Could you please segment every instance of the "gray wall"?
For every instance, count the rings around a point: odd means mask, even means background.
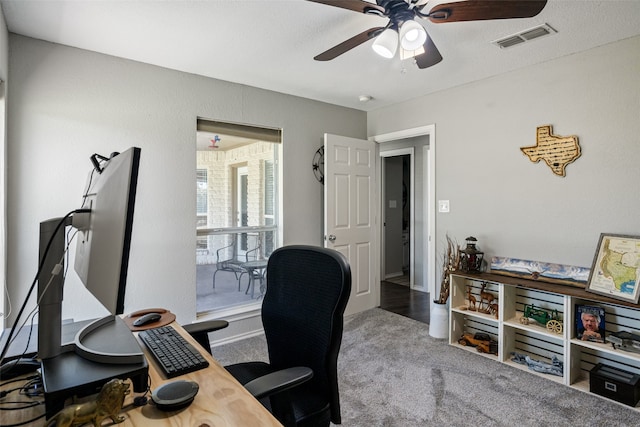
[[[2,8],[0,8],[0,77],[3,81],[7,81],[8,73],[8,37],[9,39],[8,32]]]
[[[157,306],[170,308],[183,324],[195,319],[195,209],[196,117],[283,128],[284,208],[284,243],[323,244],[317,226],[322,223],[322,187],[314,178],[311,163],[315,150],[322,144],[324,132],[359,138],[366,138],[366,113],[305,99],[175,71],[10,34],[11,95],[9,107],[8,182],[8,271],[9,293],[15,306],[21,302],[35,272],[37,261],[38,223],[44,219],[61,216],[78,207],[90,166],[89,156],[94,153],[106,154],[133,146],[141,147],[142,151],[125,311]],[[70,271],[65,292],[64,313],[77,320],[96,316],[100,308],[93,304],[74,273]]]
[[[0,98],[5,98],[0,100],[0,113],[3,117],[0,121],[0,170],[0,194],[6,194],[6,172],[7,168],[6,151],[6,127],[4,124],[6,121],[6,83],[0,85]],[[0,265],[0,285],[6,290],[6,276],[5,272],[6,264],[6,247],[5,243],[6,231],[6,201],[5,197],[0,197],[0,257],[3,261]],[[7,81],[8,71],[8,33],[2,9],[0,7],[0,79],[5,82]],[[5,299],[0,297],[0,328],[4,328],[5,308]]]
[[[451,213],[437,215],[437,250],[441,255],[446,233],[460,241],[472,234],[488,254],[576,265],[590,266],[600,232],[640,234],[637,218],[640,147],[640,36],[386,108],[366,113],[240,85],[233,84],[17,36],[11,35],[7,173],[8,179],[8,287],[13,303],[21,301],[35,272],[38,221],[63,214],[78,205],[89,167],[88,156],[138,145],[143,150],[129,282],[131,291],[126,310],[154,306],[170,306],[184,323],[195,316],[195,193],[193,189],[195,162],[195,124],[196,116],[284,128],[284,242],[320,244],[322,188],[311,174],[310,161],[325,132],[360,138],[431,124],[436,124],[437,164],[436,199],[450,199]],[[521,147],[535,144],[535,127],[550,123],[558,135],[579,135],[583,156],[568,167],[565,179],[555,176],[543,163],[533,164],[519,151]],[[71,306],[87,305],[85,312],[71,314],[78,319],[95,315],[76,279],[70,274]],[[0,68],[7,52],[0,45]]]
[[[436,127],[436,199],[449,199],[451,206],[451,213],[439,213],[436,218],[438,259],[443,254],[446,233],[464,244],[465,237],[472,235],[478,238],[478,245],[489,257],[493,255],[590,267],[600,232],[640,234],[638,186],[640,175],[640,37],[636,37],[492,78],[422,97],[368,113],[368,135],[375,135],[432,124]],[[556,135],[578,135],[583,155],[566,168],[566,177],[557,177],[543,162],[535,164],[520,152],[520,147],[535,145],[536,126],[552,124]]]

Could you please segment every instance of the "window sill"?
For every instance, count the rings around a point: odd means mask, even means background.
[[[250,303],[222,309],[214,310],[198,314],[196,320],[197,321],[204,321],[218,319],[223,319],[229,321],[229,322],[241,320],[259,315],[261,311],[262,301],[258,301]]]

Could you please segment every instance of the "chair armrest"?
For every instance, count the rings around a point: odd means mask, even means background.
[[[225,328],[230,324],[224,320],[211,320],[202,322],[183,325],[183,329],[191,335],[205,350],[211,354],[211,347],[208,333]]]
[[[199,322],[181,326],[185,329],[190,335],[193,335],[204,332],[207,333],[226,328],[230,324],[225,320],[211,320],[209,321]]]
[[[307,367],[293,367],[274,372],[255,379],[245,384],[244,387],[257,399],[269,396],[292,388],[309,380],[313,377],[313,370]]]

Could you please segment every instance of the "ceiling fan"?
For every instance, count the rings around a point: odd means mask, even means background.
[[[375,4],[360,0],[307,0],[314,2],[382,17],[388,17],[389,21],[386,26],[370,28],[314,57],[318,61],[329,61],[371,39],[375,38],[373,49],[380,55],[387,58],[394,57],[399,45],[405,56],[413,56],[418,67],[422,69],[435,65],[441,61],[442,57],[423,25],[416,18],[427,19],[433,23],[443,23],[499,19],[528,18],[537,15],[545,6],[548,0],[470,0],[439,4],[434,7],[428,12],[424,12],[424,0],[376,0]]]

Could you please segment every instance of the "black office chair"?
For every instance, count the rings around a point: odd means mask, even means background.
[[[183,328],[203,347],[211,354],[211,347],[208,333],[228,327],[229,323],[224,320],[210,320],[207,321],[183,325]]]
[[[337,425],[341,423],[337,375],[337,360],[343,334],[343,316],[351,290],[351,273],[349,264],[343,255],[331,249],[308,246],[287,246],[275,250],[270,257],[267,268],[267,287],[262,306],[262,318],[268,349],[270,363],[258,362],[243,363],[227,366],[228,371],[271,411],[278,420],[286,426],[329,426],[330,421]]]

